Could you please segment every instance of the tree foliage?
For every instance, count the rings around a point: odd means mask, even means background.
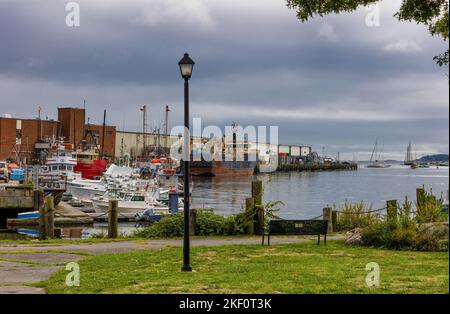
[[[415,21],[416,23],[426,25],[433,36],[441,36],[446,42],[449,37],[449,0],[403,0],[402,4],[399,10],[395,15],[400,21]],[[322,16],[332,13],[350,12],[354,11],[360,7],[368,6],[379,2],[379,0],[286,0],[288,8],[297,10],[297,17],[303,22],[317,15]],[[449,50],[433,58],[441,66],[449,64]]]

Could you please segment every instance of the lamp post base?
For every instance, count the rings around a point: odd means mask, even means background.
[[[190,265],[183,265],[181,271],[184,272],[192,272],[192,269]]]

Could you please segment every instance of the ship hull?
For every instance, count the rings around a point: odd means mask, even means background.
[[[192,161],[190,168],[190,173],[194,176],[250,176],[254,174],[254,170],[257,162],[241,161],[228,161],[200,162]]]

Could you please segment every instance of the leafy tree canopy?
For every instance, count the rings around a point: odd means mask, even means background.
[[[395,15],[400,21],[414,21],[419,24],[423,24],[427,26],[433,36],[440,36],[446,41],[449,37],[449,0],[403,0],[402,4],[399,10]],[[349,12],[355,11],[358,7],[373,5],[381,0],[286,0],[288,7],[297,11],[297,17],[303,22],[317,15],[322,16],[332,13]],[[435,57],[434,60],[441,66],[449,64],[449,49],[447,51]]]

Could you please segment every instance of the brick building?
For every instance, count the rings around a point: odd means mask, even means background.
[[[103,125],[86,124],[86,116],[85,109],[77,108],[58,108],[58,120],[22,119],[4,115],[0,116],[0,161],[8,158],[15,159],[18,157],[24,161],[29,162],[36,158],[36,143],[53,141],[59,137],[64,137],[65,142],[73,143],[75,147],[79,147],[80,143],[85,139],[90,143],[97,142],[99,149],[104,151],[104,156],[113,159],[115,156],[115,146],[116,128],[113,126],[105,126],[105,133],[104,146],[102,150],[103,136]]]

